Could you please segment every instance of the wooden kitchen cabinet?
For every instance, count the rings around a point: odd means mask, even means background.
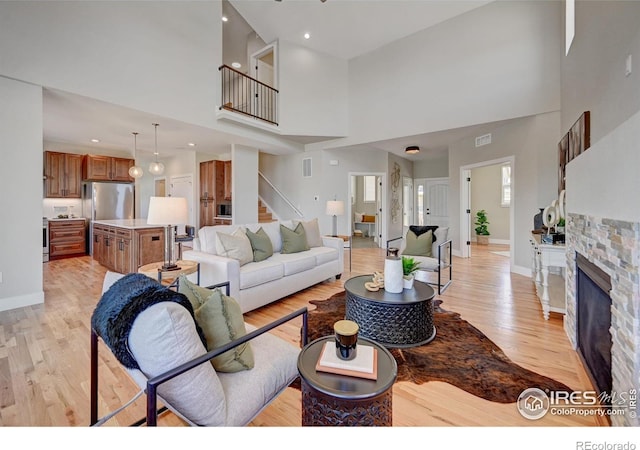
[[[224,181],[223,196],[225,200],[231,201],[232,197],[232,171],[231,160],[227,161],[224,161],[223,169],[224,173]]]
[[[216,167],[215,165],[216,161],[206,161],[200,163],[200,180],[199,205],[200,217],[199,226],[201,227],[214,224],[216,213]]]
[[[73,220],[73,218],[68,220],[53,220],[49,221],[49,232],[50,260],[58,259],[66,257],[86,255],[86,223],[84,219]]]
[[[215,161],[216,165],[215,171],[216,189],[216,200],[219,202],[223,200],[231,201],[232,197],[232,192],[231,183],[232,179],[231,170],[231,161]]]
[[[133,182],[134,178],[130,177],[128,171],[136,163],[133,159],[113,157],[102,155],[85,155],[82,162],[82,178],[86,181],[108,181]]]
[[[134,273],[141,266],[153,262],[164,261],[164,228],[160,227],[135,229],[101,224],[93,224],[93,258],[102,265],[113,271],[121,273]]]
[[[136,249],[135,253],[136,257],[136,269],[143,265],[164,260],[164,236],[165,228],[153,228],[151,229],[144,229],[136,230]]]
[[[82,165],[83,155],[58,152],[45,151],[44,160],[44,176],[45,198],[81,198]]]

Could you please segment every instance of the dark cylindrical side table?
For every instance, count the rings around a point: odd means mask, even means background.
[[[316,371],[315,367],[325,342],[334,342],[334,336],[328,336],[313,341],[302,350],[298,358],[298,369],[301,377],[302,397],[302,426],[392,426],[392,387],[397,377],[397,363],[387,349],[373,341],[360,337],[357,345],[369,345],[377,349],[378,355],[377,380],[373,380]]]

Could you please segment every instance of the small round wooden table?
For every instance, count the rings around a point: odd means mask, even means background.
[[[173,270],[162,270],[163,262],[156,262],[147,264],[142,266],[138,269],[138,273],[143,274],[155,279],[164,284],[170,284],[181,275],[187,275],[197,273],[197,284],[200,284],[200,278],[199,263],[195,261],[185,260],[177,260],[176,265],[180,268]]]
[[[392,426],[392,387],[397,378],[397,364],[395,359],[387,349],[373,341],[358,337],[358,345],[369,345],[377,349],[377,379],[373,380],[345,375],[317,371],[316,366],[325,342],[334,343],[334,335],[317,339],[303,348],[299,355],[297,364],[301,380],[302,400],[302,426]]]

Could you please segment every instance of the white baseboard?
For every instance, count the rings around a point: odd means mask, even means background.
[[[0,299],[0,312],[23,307],[44,303],[44,291],[24,295],[11,297]]]
[[[499,244],[510,245],[510,240],[506,239],[496,239],[490,238],[489,241],[490,244]]]
[[[531,268],[529,267],[525,267],[516,265],[512,265],[510,270],[511,272],[531,278]]]

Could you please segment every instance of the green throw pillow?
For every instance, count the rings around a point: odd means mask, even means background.
[[[196,321],[203,331],[207,342],[207,350],[210,351],[245,335],[246,331],[243,315],[239,304],[231,297],[225,295],[219,288],[212,290],[194,284],[181,274],[179,281],[178,292],[184,294],[189,300],[193,307]],[[254,368],[254,358],[251,346],[248,341],[212,359],[212,364],[215,370],[221,372],[236,372]]]
[[[280,229],[283,243],[281,252],[282,254],[302,252],[310,249],[308,244],[304,227],[302,223],[300,222],[293,231],[280,223]]]
[[[254,233],[247,229],[246,234],[250,241],[253,252],[253,261],[256,262],[262,261],[272,256],[273,254],[273,246],[269,237],[262,227],[261,227]]]
[[[403,255],[414,256],[432,257],[433,232],[430,230],[418,236],[413,231],[409,230],[406,236],[406,243],[405,248],[403,251]]]

